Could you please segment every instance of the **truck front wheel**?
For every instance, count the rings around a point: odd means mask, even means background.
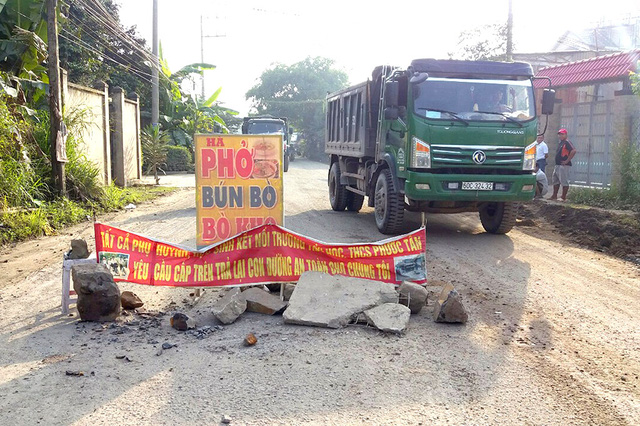
[[[377,227],[382,234],[396,234],[400,232],[402,228],[404,215],[404,199],[402,194],[393,190],[392,172],[388,169],[383,169],[377,178],[374,195],[374,213]]]
[[[506,234],[512,229],[516,222],[517,208],[517,203],[501,202],[485,203],[479,210],[479,214],[482,225],[487,232],[495,234]]]
[[[360,211],[363,205],[364,200],[364,196],[355,193],[347,190],[346,199],[347,197],[346,206],[348,211],[356,212]]]
[[[289,156],[288,154],[284,156],[283,170],[284,172],[288,172],[289,166]]]
[[[329,188],[329,194],[330,202],[331,206],[334,211],[343,211],[347,204],[347,191],[345,188],[345,186],[340,184],[340,173],[339,164],[335,161],[331,166],[329,174],[328,184]]]

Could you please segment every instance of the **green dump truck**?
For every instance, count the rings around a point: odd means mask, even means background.
[[[328,95],[327,104],[325,152],[331,157],[328,178],[330,204],[334,211],[359,211],[368,196],[368,206],[374,207],[375,220],[380,233],[393,234],[402,231],[404,211],[443,213],[478,211],[484,229],[491,233],[506,233],[515,225],[517,202],[532,200],[535,193],[535,179],[536,139],[538,127],[531,65],[524,63],[417,59],[406,70],[389,66],[375,67],[371,80]],[[542,114],[552,114],[556,94],[551,90],[544,90],[542,104]]]
[[[292,155],[296,155],[289,149],[290,145],[290,137],[294,130],[289,127],[287,118],[280,118],[266,115],[268,116],[253,116],[244,118],[241,129],[243,134],[281,134],[283,138],[283,151],[284,155],[283,162],[283,171],[287,173]]]

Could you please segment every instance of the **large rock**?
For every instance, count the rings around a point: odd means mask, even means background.
[[[461,301],[458,293],[450,283],[444,284],[444,286],[434,309],[433,317],[436,322],[459,323],[466,323],[468,319],[468,315]]]
[[[90,254],[90,250],[88,248],[86,241],[82,239],[72,239],[71,242],[71,250],[67,254],[67,259],[84,259],[88,258]]]
[[[398,290],[400,297],[399,299],[401,304],[409,307],[411,314],[418,314],[426,304],[429,292],[422,286],[405,280],[400,286]]]
[[[376,281],[342,276],[332,276],[326,273],[310,271],[303,273],[298,282],[289,302],[289,307],[284,311],[283,318],[286,323],[337,328],[346,326],[358,314],[381,304],[398,302],[398,295],[393,285]]]
[[[246,301],[246,310],[250,312],[255,312],[270,315],[272,315],[282,311],[287,305],[287,303],[280,300],[278,296],[273,295],[262,289],[253,287],[246,290],[241,294],[242,298]]]
[[[98,263],[87,263],[73,266],[71,271],[73,280],[73,286],[78,298],[77,301],[77,308],[81,320],[88,321],[114,321],[118,316],[120,312],[120,291],[107,267]]]
[[[384,332],[402,333],[408,325],[411,313],[410,308],[401,304],[395,303],[386,303],[363,312],[367,322]]]
[[[247,307],[247,303],[242,294],[241,290],[238,288],[232,288],[227,291],[223,297],[223,298],[216,302],[213,308],[213,314],[218,320],[224,324],[231,324],[243,313],[244,313]]]
[[[136,294],[130,291],[124,291],[121,295],[121,305],[123,309],[128,310],[136,309],[142,307],[144,303]]]

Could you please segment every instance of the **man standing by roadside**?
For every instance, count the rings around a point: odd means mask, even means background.
[[[561,200],[566,202],[566,198],[569,187],[569,172],[572,165],[571,161],[577,152],[572,143],[567,138],[567,130],[563,128],[558,131],[559,143],[555,159],[556,165],[554,169],[552,180],[554,187],[553,194],[550,199],[553,200],[557,200],[557,197],[560,186],[562,186],[562,193]]]
[[[536,163],[539,168],[544,174],[548,156],[548,147],[544,140],[544,135],[537,135],[536,158]]]

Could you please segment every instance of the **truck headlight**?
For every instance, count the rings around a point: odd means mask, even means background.
[[[430,145],[416,137],[412,137],[413,150],[411,165],[414,168],[430,168],[431,164]]]
[[[535,141],[526,147],[524,153],[523,165],[522,170],[535,170],[536,160],[536,152],[537,142]]]

